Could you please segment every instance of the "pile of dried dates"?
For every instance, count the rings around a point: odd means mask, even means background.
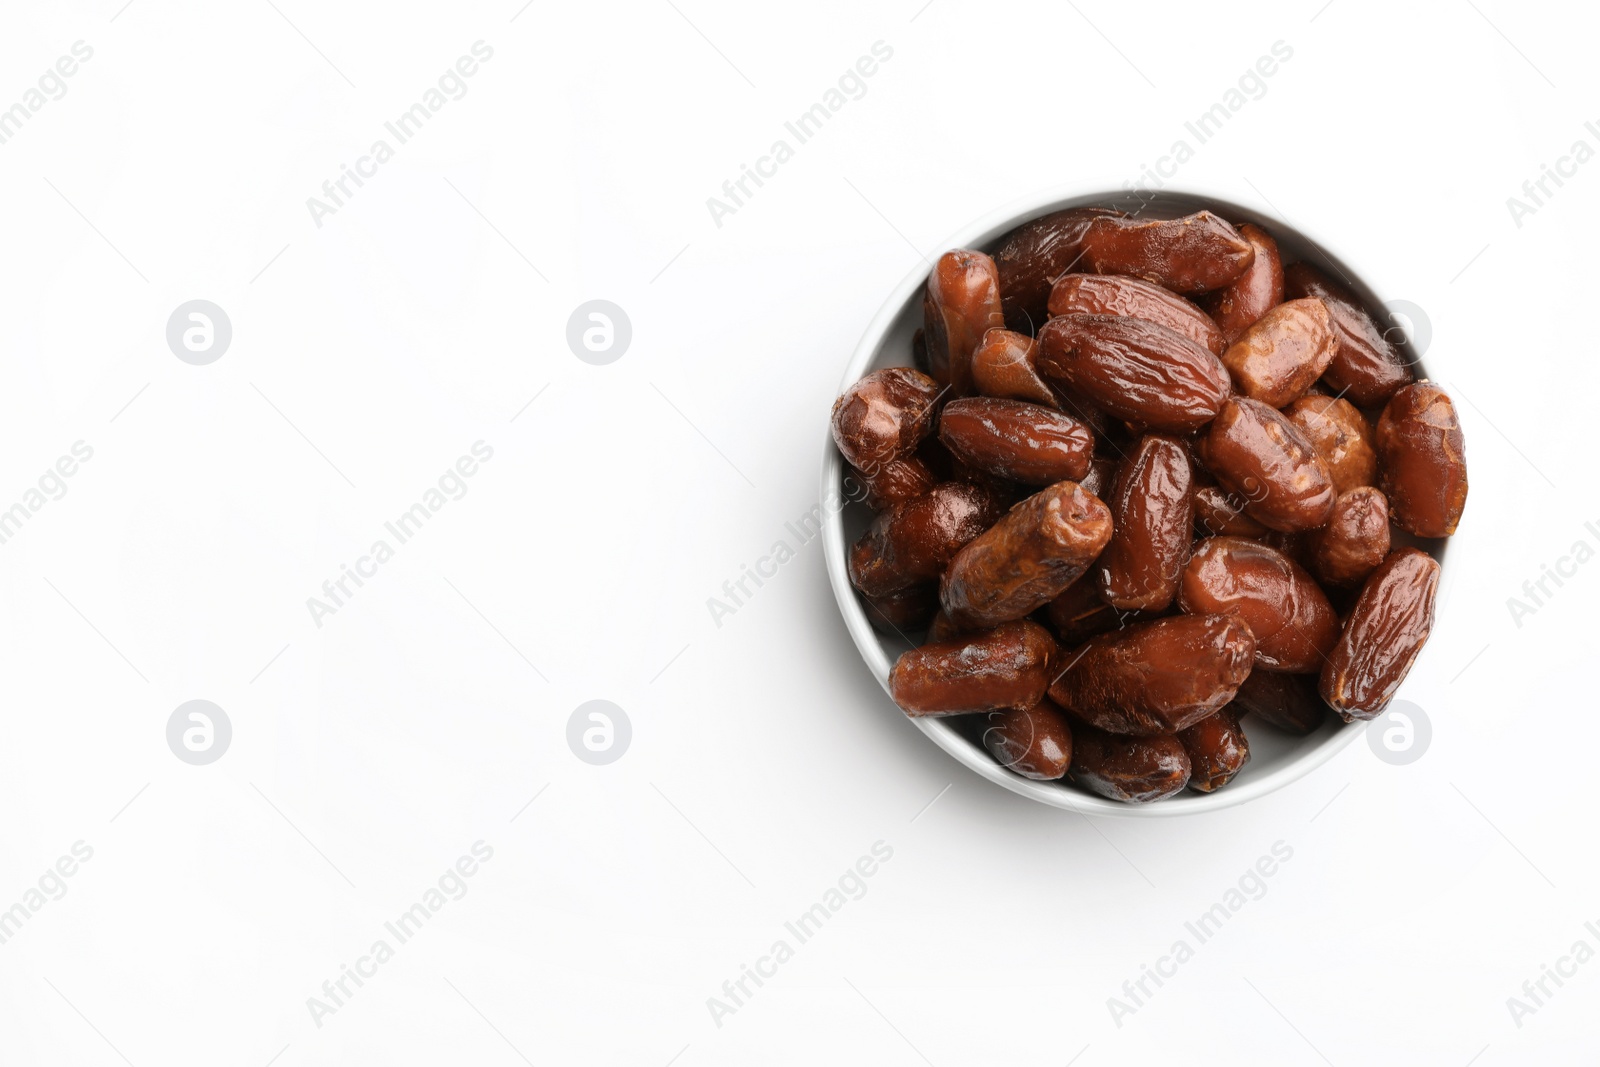
[[[1462,432],[1450,397],[1415,373],[1396,345],[1348,290],[1307,262],[1284,266],[1272,235],[1204,211],[1174,219],[1144,219],[1101,208],[1074,208],[1035,218],[1003,237],[993,253],[957,249],[940,256],[927,282],[910,366],[874,371],[849,388],[832,409],[833,437],[878,515],[849,552],[849,576],[878,628],[925,639],[893,665],[891,695],[908,716],[983,715],[982,743],[1000,764],[1029,779],[1062,779],[1121,802],[1150,802],[1190,789],[1209,793],[1230,781],[1250,757],[1242,714],[1302,736],[1317,729],[1329,709],[1347,721],[1376,717],[1392,698],[1430,634],[1440,567],[1428,550],[1456,530],[1468,494]]]

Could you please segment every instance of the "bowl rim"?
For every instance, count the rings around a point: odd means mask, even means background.
[[[1331,760],[1369,726],[1365,721],[1342,723],[1280,767],[1264,775],[1207,794],[1188,791],[1155,803],[1129,804],[1090,794],[1062,780],[1039,782],[1011,772],[955,729],[949,717],[907,717],[922,733],[969,770],[1006,789],[1039,802],[1078,813],[1133,817],[1172,817],[1209,812],[1240,805],[1284,788]],[[980,216],[955,231],[938,248],[985,248],[1016,226],[1051,211],[1080,206],[1106,205],[1139,197],[1150,203],[1165,201],[1200,201],[1227,217],[1255,216],[1276,234],[1289,234],[1348,267],[1354,262],[1321,237],[1288,220],[1258,193],[1247,197],[1230,187],[1225,191],[1202,180],[1166,184],[1145,194],[1113,181],[1085,180],[1035,191]],[[886,695],[889,691],[890,659],[849,582],[844,529],[843,460],[826,425],[821,483],[825,561],[830,584],[850,635]],[[926,261],[913,267],[877,310],[845,366],[838,393],[857,381],[876,358],[894,324],[923,285],[928,273]],[[1350,268],[1357,285],[1375,294],[1392,291],[1375,272]],[[1418,360],[1413,358],[1421,379],[1426,376]]]

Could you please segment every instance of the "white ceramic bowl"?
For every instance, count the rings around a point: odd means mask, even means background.
[[[1323,764],[1365,729],[1366,723],[1342,724],[1330,713],[1321,728],[1301,739],[1245,719],[1252,758],[1227,786],[1209,795],[1186,790],[1167,800],[1146,804],[1123,804],[1081,790],[1066,779],[1044,782],[1024,778],[997,763],[980,743],[984,715],[927,717],[910,720],[944,750],[975,773],[1010,790],[1046,804],[1079,812],[1140,817],[1175,816],[1225,808],[1271,793]],[[1251,221],[1276,238],[1285,263],[1307,260],[1348,287],[1380,324],[1391,321],[1378,294],[1397,295],[1366,269],[1358,270],[1321,238],[1288,223],[1266,205],[1200,189],[1172,190],[1135,195],[1103,185],[1049,191],[1009,205],[958,230],[939,249],[965,248],[992,251],[999,239],[1021,223],[1055,210],[1092,205],[1115,207],[1147,217],[1177,217],[1206,207],[1237,224]],[[847,497],[841,484],[846,468],[828,432],[822,474],[825,555],[829,578],[848,629],[871,671],[887,693],[891,665],[910,645],[898,637],[886,638],[873,629],[848,579],[847,549],[871,521],[871,513],[862,502],[836,506]],[[911,337],[922,321],[920,294],[930,268],[920,263],[892,292],[867,329],[844,370],[840,392],[872,370],[911,364]],[[886,695],[878,712],[903,715]],[[1419,378],[1427,376],[1411,351],[1406,351]],[[1432,542],[1428,547],[1442,563],[1443,546]]]

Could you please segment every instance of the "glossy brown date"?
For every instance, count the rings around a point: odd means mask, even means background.
[[[1221,357],[1226,347],[1221,331],[1213,320],[1195,304],[1159,286],[1138,278],[1117,275],[1067,274],[1057,281],[1051,290],[1047,311],[1052,317],[1070,314],[1103,314],[1139,318],[1166,327]]]
[[[1055,641],[1041,625],[1020,619],[981,633],[964,635],[904,652],[897,660],[890,674],[890,693],[895,702],[910,716],[957,714],[1036,706],[1044,697],[1050,678],[1050,665],[1058,650]]]
[[[1270,309],[1222,354],[1222,359],[1240,392],[1273,408],[1281,408],[1302,395],[1325,371],[1337,348],[1337,341],[1326,306],[1319,300],[1308,298],[1280,304]]]
[[[1446,393],[1435,384],[1425,381],[1400,388],[1389,401],[1377,423],[1376,442],[1381,465],[1380,485],[1388,497],[1395,525],[1420,537],[1444,537],[1454,534],[1465,505],[1468,489],[1463,434],[1453,405]]]
[[[977,392],[984,396],[1025,401],[1053,408],[1061,407],[1055,394],[1039,375],[1036,368],[1037,343],[1031,336],[1006,329],[991,329],[985,335],[972,360],[973,383]]]
[[[1094,437],[1086,425],[1056,410],[1023,401],[985,397],[971,397],[950,401],[941,411],[938,438],[958,460],[996,476],[1027,485],[1046,486],[1060,481],[1081,479],[1088,471],[1094,448]]]
[[[1238,715],[1230,705],[1178,733],[1177,737],[1187,754],[1191,767],[1188,788],[1203,793],[1212,792],[1231,781],[1249,760],[1250,754],[1248,741],[1239,723]]]
[[[1326,305],[1339,340],[1338,348],[1322,379],[1334,394],[1346,396],[1360,408],[1381,407],[1397,389],[1413,380],[1413,373],[1400,353],[1355,298],[1346,290],[1307,263],[1296,263],[1284,269],[1285,295],[1291,299],[1314,297],[1322,300]]]
[[[1327,469],[1337,492],[1343,493],[1355,488],[1376,484],[1378,460],[1373,432],[1364,415],[1348,400],[1320,395],[1308,395],[1295,400],[1283,412],[1311,445]]]
[[[1069,774],[1073,782],[1101,796],[1127,803],[1146,803],[1160,800],[1180,792],[1190,780],[1191,768],[1188,755],[1177,737],[1170,735],[1139,737],[1112,734],[1080,723],[1074,725],[1074,749]]]
[[[1005,320],[1012,330],[1032,334],[1045,322],[1051,285],[1057,278],[1076,267],[1082,254],[1082,238],[1090,223],[1097,217],[1119,217],[1123,213],[1101,208],[1077,208],[1055,212],[1026,223],[1007,235],[994,255],[998,270]]]
[[[1247,397],[1233,397],[1225,403],[1201,443],[1201,458],[1223,487],[1245,500],[1247,513],[1268,528],[1285,532],[1314,528],[1327,522],[1336,495],[1327,468],[1298,429],[1279,411]]]
[[[1255,249],[1232,225],[1207,210],[1170,220],[1146,220],[1103,218],[1091,221],[1083,238],[1084,263],[1095,273],[1128,275],[1143,278],[1174,292],[1187,295],[1219,289],[1238,280],[1254,261]]]
[[[999,503],[988,490],[964,483],[952,482],[938,485],[926,495],[880,514],[850,549],[850,577],[855,587],[866,596],[881,597],[915,584],[938,579],[960,549],[991,526],[1000,513]]]
[[[1194,478],[1187,447],[1175,438],[1147,434],[1123,461],[1109,502],[1114,532],[1095,567],[1103,600],[1122,610],[1162,611],[1171,604],[1188,555],[1192,535]]]
[[[1229,537],[1214,537],[1199,543],[1184,570],[1178,596],[1181,609],[1191,614],[1206,616],[1225,613],[1237,616],[1247,623],[1255,639],[1255,667],[1291,673],[1317,672],[1339,636],[1339,619],[1327,597],[1310,573],[1283,553],[1258,542]]]
[[[930,363],[934,368],[947,367],[947,379],[953,396],[960,397],[972,394],[971,358],[988,329],[1004,326],[1000,300],[1000,284],[995,262],[986,254],[968,250],[952,250],[942,255],[936,263],[927,283],[924,305],[924,328]]]
[[[1255,256],[1251,264],[1238,279],[1212,295],[1208,300],[1208,307],[1226,343],[1230,345],[1269,310],[1284,300],[1284,271],[1276,242],[1269,234],[1254,225],[1244,224],[1238,227],[1240,236],[1255,248]]]
[[[863,597],[869,622],[877,632],[906,635],[923,629],[939,609],[936,583],[929,582],[915,585],[878,597]]]
[[[1229,394],[1231,382],[1220,358],[1181,335],[1149,321],[1118,316],[1075,314],[1053,318],[1040,330],[1038,368],[1047,380],[1056,381],[1084,395],[1088,400],[1113,416],[1163,432],[1194,432],[1215,417]]]
[[[1148,735],[1177,732],[1227,705],[1250,670],[1255,656],[1255,640],[1244,620],[1232,615],[1180,615],[1143,623],[1090,639],[1082,648],[1062,654],[1067,665],[1049,690],[1053,701],[1098,728],[1121,734]]]
[[[1031,707],[990,713],[982,738],[983,744],[997,762],[1016,773],[1032,780],[1057,780],[1065,775],[1072,759],[1072,734],[1065,717],[1053,703],[1046,699]]]
[[[1230,707],[1243,714],[1251,714],[1274,727],[1297,736],[1304,736],[1316,730],[1327,716],[1328,708],[1317,693],[1317,679],[1315,675],[1300,675],[1256,670],[1242,683]]]
[[[1049,602],[1086,571],[1111,537],[1112,519],[1104,502],[1071,481],[1060,481],[1014,506],[999,522],[969,543],[951,560],[941,585],[941,604],[957,625],[981,629],[1022,617]]]
[[[867,505],[878,511],[913,500],[928,493],[937,483],[937,478],[925,463],[914,455],[908,455],[888,462],[876,468],[873,472],[859,471],[854,472],[862,484]]]
[[[1220,535],[1246,537],[1258,537],[1267,533],[1267,528],[1245,513],[1245,502],[1219,486],[1205,486],[1196,490],[1194,498],[1194,511],[1199,528],[1207,535]]]
[[[934,429],[937,400],[942,388],[930,376],[909,368],[888,368],[870,373],[852,385],[835,401],[831,419],[833,438],[842,455],[850,465],[862,471],[874,471],[893,460],[911,452]]]
[[[1064,645],[1077,646],[1095,636],[1148,618],[1144,613],[1119,611],[1105,602],[1092,575],[1086,575],[1070,585],[1044,607],[1046,617]]]
[[[1440,567],[1429,555],[1411,547],[1394,550],[1366,581],[1343,631],[1320,675],[1320,695],[1346,721],[1373,719],[1385,708],[1404,679],[1431,632]]]
[[[1361,584],[1385,559],[1390,549],[1390,516],[1386,498],[1380,490],[1369,486],[1362,486],[1339,495],[1327,526],[1312,534],[1312,568],[1318,579],[1329,586],[1352,587]]]
[[[1108,498],[1113,490],[1119,464],[1114,458],[1098,456],[1091,461],[1089,470],[1079,482],[1085,491],[1104,499]]]

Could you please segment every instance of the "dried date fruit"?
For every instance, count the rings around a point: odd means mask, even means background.
[[[926,495],[937,483],[937,479],[928,466],[913,454],[892,460],[878,467],[875,472],[855,471],[865,490],[865,499],[869,507],[879,511]]]
[[[1005,319],[1011,330],[1032,334],[1045,322],[1047,301],[1052,283],[1063,274],[1075,268],[1082,254],[1082,237],[1089,224],[1097,217],[1120,217],[1121,212],[1099,208],[1075,208],[1052,213],[1023,224],[1005,237],[994,256],[1000,279],[1000,287]]]
[[[1346,721],[1374,719],[1385,708],[1408,673],[1431,631],[1440,567],[1434,559],[1416,548],[1396,549],[1365,582],[1343,632],[1319,675],[1322,699]]]
[[[937,583],[918,584],[878,597],[863,597],[866,607],[866,614],[874,629],[884,633],[892,633],[903,636],[923,629],[938,610]]]
[[[1250,759],[1249,742],[1240,726],[1237,714],[1230,705],[1178,733],[1177,737],[1189,758],[1191,772],[1188,788],[1207,794],[1230,782]]]
[[[1365,408],[1382,406],[1397,389],[1413,380],[1413,374],[1403,357],[1352,294],[1306,263],[1297,263],[1285,268],[1285,295],[1291,299],[1316,297],[1326,305],[1339,340],[1338,348],[1323,378],[1334,394],[1346,396],[1357,406]]]
[[[1115,459],[1098,456],[1090,462],[1090,469],[1080,481],[1080,486],[1087,492],[1104,499],[1110,496],[1113,490],[1119,464]]]
[[[1064,645],[1077,646],[1097,635],[1150,618],[1143,613],[1121,611],[1108,605],[1100,594],[1098,584],[1091,576],[1086,575],[1070,585],[1044,607],[1045,616]]]
[[[1111,515],[1104,503],[1072,481],[1064,481],[1044,489],[1013,507],[998,523],[974,539],[951,560],[940,587],[943,607],[958,625],[981,628],[1022,617],[1044,605],[1084,573],[1104,547],[1111,534]]]
[[[1083,724],[1074,724],[1074,748],[1069,774],[1073,782],[1101,796],[1127,803],[1148,803],[1174,795],[1188,784],[1191,773],[1189,758],[1182,743],[1173,735],[1138,737],[1112,734]]]
[[[1247,623],[1255,639],[1255,664],[1258,668],[1293,673],[1309,673],[1319,670],[1340,634],[1339,621],[1327,597],[1310,573],[1284,554],[1264,544],[1233,537],[1212,537],[1198,544],[1183,573],[1178,595],[1180,607],[1186,612],[1204,617],[1219,614],[1236,615]]]
[[[1111,415],[1162,432],[1191,432],[1215,418],[1228,396],[1231,384],[1227,371],[1217,356],[1177,333],[1151,322],[1118,316],[1072,314],[1051,319],[1039,332],[1038,368],[1045,378],[1074,390]]]
[[[1206,486],[1195,490],[1194,507],[1197,523],[1206,535],[1221,535],[1257,538],[1267,533],[1267,529],[1245,512],[1245,501],[1218,486]]]
[[[1145,279],[1180,294],[1194,294],[1219,289],[1236,281],[1254,261],[1255,249],[1232,225],[1207,210],[1170,220],[1146,220],[1103,218],[1091,221],[1083,238],[1084,263],[1095,273],[1131,275]]]
[[[1315,298],[1288,301],[1272,308],[1238,338],[1222,355],[1222,359],[1240,392],[1275,408],[1281,408],[1302,395],[1325,371],[1337,348],[1337,339],[1326,306]]]
[[[1026,485],[1045,486],[1067,480],[1076,481],[1088,472],[1094,448],[1093,435],[1086,425],[1056,410],[1021,401],[986,397],[969,397],[949,402],[942,410],[938,437],[958,460],[996,476]]]
[[[1435,384],[1426,381],[1400,388],[1389,401],[1378,422],[1376,437],[1380,465],[1380,486],[1388,497],[1394,524],[1418,537],[1444,537],[1454,534],[1465,505],[1468,489],[1463,434],[1453,405],[1446,393]]]
[[[1159,286],[1141,279],[1117,275],[1067,274],[1057,281],[1051,291],[1047,310],[1052,317],[1070,314],[1108,314],[1142,319],[1167,327],[1220,357],[1226,347],[1221,331],[1213,320],[1195,304]]]
[[[1231,344],[1268,311],[1284,300],[1284,271],[1276,242],[1268,233],[1250,224],[1238,226],[1240,236],[1255,248],[1255,257],[1250,266],[1239,278],[1209,297],[1208,307],[1227,344]]]
[[[988,329],[1005,326],[1001,310],[999,278],[994,261],[984,253],[966,250],[952,250],[939,257],[928,280],[924,305],[924,330],[931,366],[948,368],[948,380],[952,394],[957,397],[970,395],[973,390],[971,367],[972,356]]]
[[[1368,486],[1362,486],[1339,495],[1328,525],[1312,534],[1312,569],[1320,581],[1330,586],[1357,586],[1381,564],[1390,551],[1390,519],[1387,501],[1381,490]]]
[[[1315,675],[1300,675],[1256,670],[1242,683],[1230,707],[1243,714],[1251,714],[1276,728],[1298,736],[1304,736],[1316,730],[1326,717],[1328,708],[1317,693],[1317,679]]]
[[[953,482],[940,484],[924,496],[881,513],[852,547],[849,560],[851,581],[864,596],[881,597],[915,584],[938,579],[959,550],[993,524],[1001,509],[991,493],[977,486]]]
[[[1307,440],[1283,414],[1260,402],[1242,396],[1229,399],[1209,428],[1200,448],[1203,461],[1224,488],[1245,499],[1247,513],[1270,529],[1287,532],[1323,526],[1331,512],[1336,494],[1329,473]]]
[[[985,335],[971,362],[975,390],[983,396],[1020,400],[1055,408],[1061,407],[1055,394],[1039,375],[1035,367],[1037,344],[1031,336],[1006,329],[991,329]]]
[[[1055,641],[1041,625],[1020,619],[982,633],[966,635],[907,651],[898,658],[890,674],[890,689],[893,700],[910,716],[957,714],[1016,708],[1032,708],[1043,699],[1050,679],[1051,663],[1058,650]]]
[[[937,400],[942,389],[931,377],[909,368],[888,368],[870,373],[849,387],[834,403],[831,422],[835,443],[849,464],[861,471],[873,471],[893,460],[911,452],[934,429]]]
[[[1284,409],[1284,414],[1301,432],[1325,465],[1337,492],[1343,493],[1355,488],[1376,484],[1378,460],[1373,432],[1365,417],[1348,400],[1320,395],[1308,395],[1296,400]]]
[[[1249,672],[1255,656],[1255,640],[1244,620],[1232,615],[1180,615],[1139,624],[1090,639],[1082,648],[1064,655],[1067,664],[1048,692],[1055,702],[1096,727],[1112,732],[1145,736],[1182,730],[1226,705]]]
[[[1102,598],[1111,606],[1126,610],[1162,611],[1172,603],[1189,552],[1193,514],[1193,473],[1185,444],[1171,437],[1147,434],[1121,463],[1110,504],[1113,534],[1096,565]]]
[[[1035,780],[1057,780],[1065,775],[1072,758],[1072,734],[1064,715],[1053,703],[1046,699],[1031,707],[990,713],[982,738],[983,744],[997,762],[1023,777]]]

